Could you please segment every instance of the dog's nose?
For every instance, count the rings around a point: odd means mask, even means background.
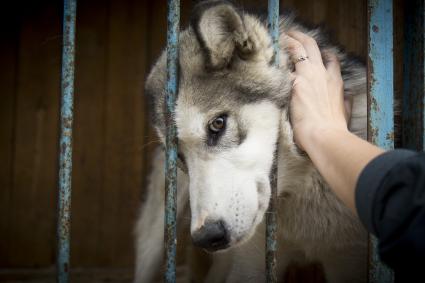
[[[225,225],[223,221],[219,220],[220,221],[206,221],[204,225],[199,229],[192,234],[192,238],[194,245],[204,248],[210,251],[214,251],[226,248],[230,241],[230,237]]]

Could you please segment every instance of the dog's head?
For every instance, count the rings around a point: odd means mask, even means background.
[[[194,10],[190,27],[180,34],[179,89],[174,118],[177,128],[180,166],[189,176],[190,205],[192,214],[191,231],[194,243],[208,250],[217,250],[229,247],[249,238],[262,219],[270,200],[270,182],[269,178],[279,133],[279,125],[282,113],[280,109],[287,104],[291,83],[287,67],[278,68],[271,64],[273,53],[271,42],[266,25],[253,16],[241,13],[228,3],[221,1],[208,1],[200,3]],[[161,140],[165,142],[165,114],[166,56],[164,52],[153,68],[146,82],[146,90],[151,99],[154,125]],[[281,65],[286,60],[285,55],[281,53]]]

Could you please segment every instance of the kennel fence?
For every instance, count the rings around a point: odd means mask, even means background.
[[[368,137],[370,141],[386,149],[392,149],[394,145],[394,105],[393,4],[391,0],[368,0]],[[76,0],[64,0],[63,38],[60,123],[61,127],[60,137],[58,218],[57,229],[57,281],[62,283],[69,282],[70,258],[71,181],[72,161],[72,135],[73,113],[76,5]],[[425,149],[424,127],[425,123],[424,104],[424,0],[416,0],[407,2],[405,13],[410,17],[406,17],[404,27],[404,84],[402,100],[402,135],[403,145],[412,149],[421,150]],[[167,57],[167,138],[166,152],[165,241],[166,267],[163,279],[167,282],[175,282],[176,234],[177,147],[176,130],[172,118],[178,87],[178,45],[180,18],[180,0],[168,0]],[[276,252],[277,248],[276,237],[276,179],[277,167],[275,163],[271,174],[272,196],[269,209],[266,215],[266,264],[267,282],[276,282]],[[393,273],[379,261],[376,251],[377,241],[371,236],[370,243],[369,282],[393,282]],[[279,0],[268,0],[268,25],[273,44],[275,54],[278,55]],[[276,55],[274,65],[279,63]]]

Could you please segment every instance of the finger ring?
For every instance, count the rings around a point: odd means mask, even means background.
[[[308,56],[302,56],[298,57],[295,61],[294,64],[296,64],[300,62],[304,61],[308,59]]]

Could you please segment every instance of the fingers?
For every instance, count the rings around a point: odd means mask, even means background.
[[[317,64],[323,65],[323,63],[320,50],[318,46],[316,41],[311,37],[306,34],[296,31],[291,31],[287,33],[289,34],[288,35],[300,43],[303,47],[306,52],[306,55],[308,55],[309,59],[312,63]]]
[[[302,68],[304,64],[308,62],[306,61],[299,61],[300,58],[308,58],[308,55],[304,47],[300,42],[289,36],[288,35],[285,39],[287,44],[288,51],[291,58],[292,62],[294,62],[295,66],[296,69],[300,67]]]
[[[339,61],[335,54],[330,53],[329,55],[328,53],[328,58],[329,60],[327,65],[326,68],[330,77],[335,80],[340,81],[342,80],[341,75],[341,73]]]
[[[318,76],[317,71],[312,71],[314,65],[319,66],[319,73],[321,69],[327,73],[327,77],[339,86],[343,86],[339,61],[336,55],[329,52],[326,54],[329,60],[325,70],[323,62],[321,52],[315,40],[306,34],[296,31],[289,31],[286,39],[289,53],[295,65],[296,74],[307,76],[312,76],[310,75]],[[308,56],[308,60],[299,61],[299,58],[305,57]]]
[[[340,64],[338,59],[336,55],[332,53],[327,53],[328,62],[326,68],[328,75],[328,81],[329,85],[341,90],[340,92],[336,91],[335,94],[339,93],[342,97],[341,103],[343,104],[342,109],[348,125],[351,117],[352,105],[353,101],[352,100],[352,96],[344,96],[343,87],[343,80],[341,75]]]

